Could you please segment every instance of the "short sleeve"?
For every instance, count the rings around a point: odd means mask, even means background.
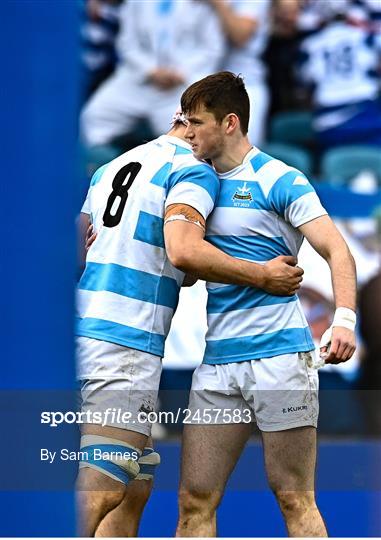
[[[205,164],[200,164],[193,166],[184,168],[178,171],[171,173],[168,184],[169,185],[167,197],[165,205],[167,209],[168,205],[176,204],[185,204],[193,207],[206,219],[213,209],[215,205],[219,192],[219,180],[216,174],[212,168]]]
[[[291,170],[279,178],[275,183],[271,189],[268,196],[268,203],[271,209],[283,218],[294,227],[298,227],[311,220],[321,216],[327,214],[318,197],[313,187],[305,176],[300,172],[296,170]]]

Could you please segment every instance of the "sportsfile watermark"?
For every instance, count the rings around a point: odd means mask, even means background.
[[[294,428],[297,422],[316,426],[318,414],[318,402],[316,389],[312,385],[304,390],[282,390],[260,391],[242,390],[242,395],[232,395],[231,390],[222,390],[218,393],[204,390],[191,390],[188,397],[184,392],[169,395],[165,392],[160,392],[158,400],[156,392],[148,390],[143,391],[135,390],[127,393],[117,390],[82,391],[79,409],[44,409],[40,417],[40,424],[54,428],[64,425],[96,424],[102,426],[112,426],[140,431],[148,435],[150,427],[155,424],[167,425],[169,429],[171,424],[177,425],[196,424],[248,424],[256,422],[260,429],[269,430],[274,428],[286,429],[289,424]]]
[[[204,396],[182,389],[165,389],[159,391],[158,400],[152,392],[140,391],[129,392],[104,390],[99,396],[92,393],[81,397],[78,390],[67,390],[6,391],[0,392],[0,400],[4,431],[7,435],[3,450],[4,464],[0,480],[0,486],[3,491],[49,491],[74,489],[76,477],[85,448],[81,447],[81,433],[85,424],[109,425],[142,433],[152,432],[155,451],[161,455],[161,462],[155,482],[159,490],[176,490],[178,486],[178,474],[181,451],[181,434],[184,427],[188,430],[194,426],[211,426],[211,431],[218,430],[213,424],[228,424],[239,431],[253,433],[229,484],[231,490],[267,490],[268,486],[262,470],[262,452],[259,431],[276,431],[291,428],[299,424],[310,425],[314,423],[319,411],[313,392],[274,390],[270,392],[244,390],[245,403],[239,403],[243,398],[225,390],[220,393],[217,402],[210,400],[211,394]],[[381,432],[376,430],[381,416],[381,397],[378,391],[357,392],[340,390],[324,390],[320,392],[319,448],[319,467],[327,471],[334,465],[334,474],[318,475],[319,489],[336,491],[357,490],[380,491],[381,477],[379,473],[380,439],[360,439],[368,425],[373,429],[372,433],[379,436]],[[103,448],[95,451],[94,461],[108,456],[101,453],[113,448]],[[258,469],[248,476],[247,471],[258,465]],[[37,472],[38,481],[32,478],[30,471]],[[117,448],[131,453],[131,449]],[[332,440],[332,434],[341,436]],[[124,459],[129,456],[116,456]]]
[[[75,451],[68,448],[63,448],[58,451],[57,450],[53,451],[47,448],[41,448],[40,453],[40,460],[52,464],[57,460],[66,461],[71,461],[86,462],[90,460],[96,463],[104,460],[109,461],[116,459],[118,459],[138,461],[139,457],[138,452],[120,451],[106,451],[100,448],[93,448],[91,452],[82,450]]]
[[[95,424],[105,426],[119,424],[154,424],[158,423],[163,424],[176,424],[181,423],[185,424],[238,423],[250,423],[254,421],[252,410],[248,408],[244,409],[218,408],[206,408],[200,409],[178,408],[174,411],[151,411],[147,412],[141,411],[135,416],[131,412],[118,408],[108,408],[103,411],[95,411],[91,410],[83,411],[45,411],[41,413],[41,424],[46,424],[50,427],[54,428],[64,424]]]

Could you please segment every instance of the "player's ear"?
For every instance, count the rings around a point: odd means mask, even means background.
[[[225,123],[226,127],[226,133],[228,134],[232,133],[237,130],[238,127],[239,129],[240,123],[239,119],[237,115],[233,113],[230,113],[224,118],[223,122]]]

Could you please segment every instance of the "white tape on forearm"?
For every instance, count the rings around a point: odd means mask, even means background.
[[[186,217],[185,215],[181,214],[177,214],[171,216],[166,219],[165,218],[164,224],[175,221],[183,221],[194,224],[205,230],[204,226],[200,221],[196,220],[192,220]]]
[[[332,324],[332,327],[341,326],[339,327],[344,327],[352,331],[356,330],[355,329],[356,321],[356,314],[353,310],[344,307],[340,307],[336,309],[334,317]]]

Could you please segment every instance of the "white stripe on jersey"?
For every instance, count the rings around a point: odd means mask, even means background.
[[[298,198],[285,209],[285,220],[293,224],[294,227],[298,227],[310,221],[327,213],[324,209],[318,202],[316,193],[310,192]],[[299,244],[298,251],[300,246]]]
[[[167,198],[165,206],[167,207],[171,205],[176,203],[179,199],[187,201],[187,205],[191,206],[197,209],[197,202],[201,197],[205,202],[205,211],[200,213],[204,219],[208,216],[213,209],[214,205],[214,202],[207,191],[201,187],[196,186],[184,181],[184,182],[177,184],[171,191],[171,192]]]
[[[297,170],[276,159],[272,159],[263,166],[260,171],[260,186],[265,197],[268,196],[271,189],[274,185],[281,177],[287,173],[293,171]],[[253,181],[253,176],[251,178]]]
[[[88,317],[100,319],[104,319],[105,313],[107,314],[107,320],[127,326],[131,326],[137,329],[164,335],[168,332],[173,313],[172,309],[165,306],[156,306],[157,315],[154,319],[152,316],[152,306],[150,303],[141,301],[110,292],[106,291],[95,291],[79,290],[77,293],[79,302],[81,303],[82,317]]]
[[[307,322],[301,311],[295,309],[295,302],[290,303],[257,307],[249,309],[245,309],[223,313],[212,313],[208,314],[208,322],[209,332],[207,337],[208,341],[213,341],[221,339],[238,338],[248,336],[280,331],[286,328],[299,328],[307,326]]]
[[[208,222],[207,235],[236,235],[240,236],[251,235],[263,235],[272,237],[279,236],[279,232],[274,226],[274,216],[273,212],[264,210],[241,208],[216,207],[213,213],[212,218]],[[251,220],[255,220],[255,230],[249,225]]]
[[[128,251],[115,249],[112,255],[112,260],[106,255],[102,256],[101,254],[94,259],[90,250],[87,260],[89,262],[100,262],[104,263],[107,261],[136,270],[145,272],[152,273],[152,260],[163,260],[165,249],[135,239],[133,242],[134,248]],[[162,275],[176,280],[180,287],[184,278],[184,273],[177,269],[166,259],[162,267]]]

